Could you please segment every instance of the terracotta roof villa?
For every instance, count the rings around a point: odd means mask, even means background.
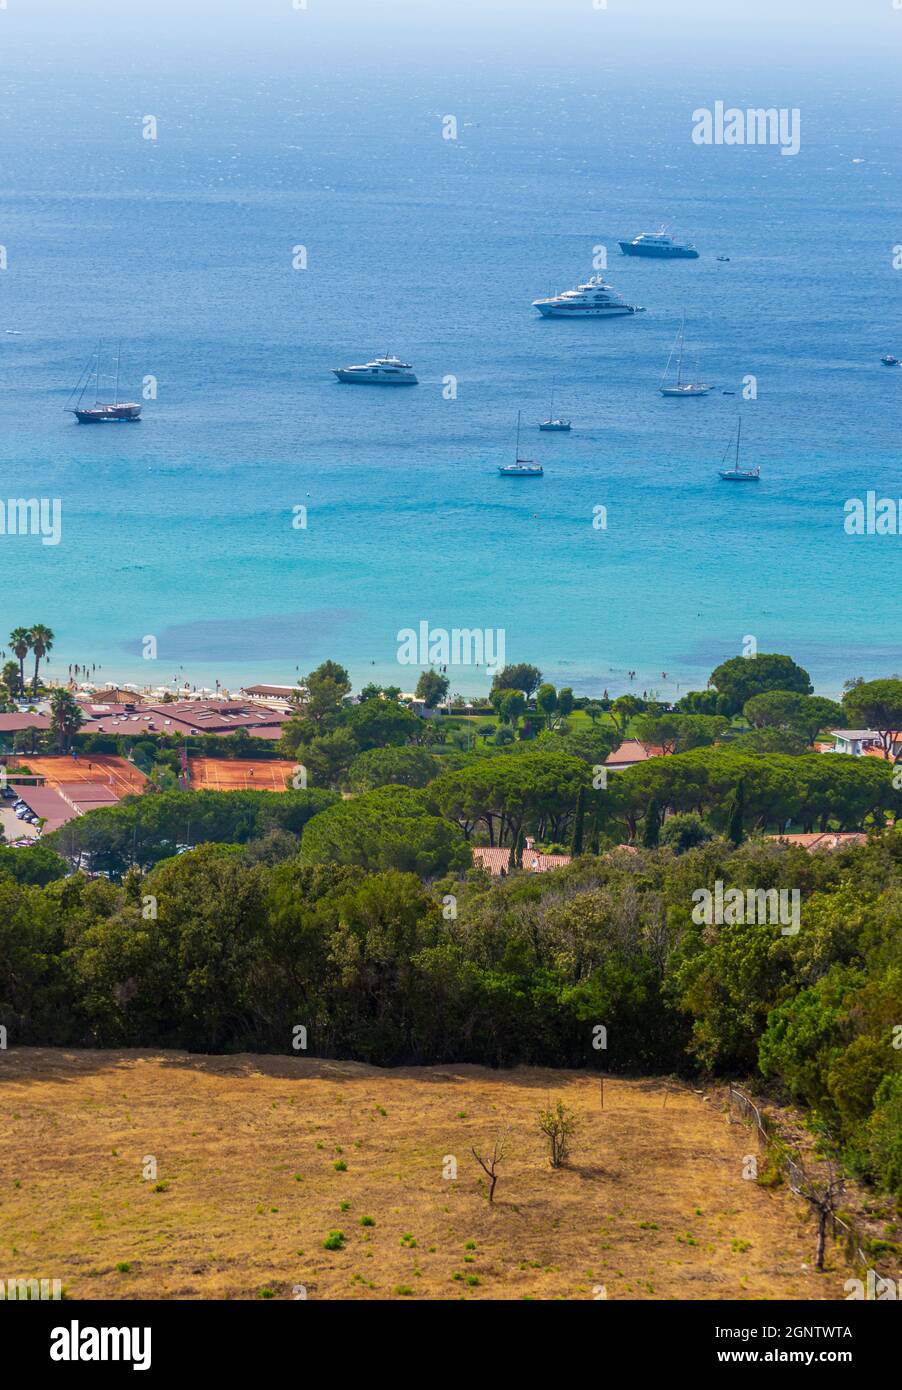
[[[474,867],[483,868],[493,877],[505,876],[509,872],[511,848],[505,847],[473,846],[472,853]],[[536,851],[534,839],[527,836],[521,858],[521,869],[530,872],[544,872],[570,864],[572,860],[570,855],[546,854]]]
[[[647,745],[635,739],[626,739],[616,751],[610,753],[605,760],[604,766],[612,771],[625,769],[655,757],[664,756],[663,748],[651,745]]]
[[[819,850],[834,850],[867,843],[868,835],[863,832],[821,832],[819,833],[786,833],[779,835],[772,835],[767,838],[790,845],[800,846],[810,853]]]

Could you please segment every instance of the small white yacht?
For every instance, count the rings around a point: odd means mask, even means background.
[[[533,305],[542,316],[577,318],[622,316],[644,311],[643,307],[629,304],[600,276],[594,276],[577,287],[552,297],[533,301]]]
[[[698,259],[699,253],[692,243],[681,244],[676,242],[673,237],[663,228],[657,232],[641,234],[632,240],[619,242],[623,255],[662,259]]]
[[[568,418],[556,417],[554,414],[554,385],[552,382],[551,395],[551,403],[548,417],[539,423],[539,427],[540,431],[549,432],[569,432],[571,429],[571,422]]]
[[[733,482],[756,482],[760,480],[760,467],[744,468],[740,467],[741,416],[737,421],[735,459],[733,467],[729,469],[721,469],[718,474],[722,480]],[[722,463],[726,461],[726,453],[730,451],[728,444]]]
[[[417,378],[410,364],[402,362],[398,357],[385,355],[365,364],[333,369],[334,373],[340,382],[387,385],[410,385],[417,384]]]
[[[695,397],[707,395],[711,389],[709,385],[700,381],[683,381],[684,334],[684,318],[682,319],[677,341],[671,351],[659,388],[661,396],[675,398]],[[678,364],[676,381],[672,384],[667,384],[667,378],[674,352],[678,352]]]

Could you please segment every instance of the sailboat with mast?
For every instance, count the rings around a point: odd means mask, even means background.
[[[548,418],[540,422],[539,427],[540,431],[551,432],[569,432],[571,429],[571,420],[554,416],[554,383],[552,380],[551,393],[551,400]]]
[[[709,393],[711,389],[710,385],[699,381],[683,381],[684,333],[685,314],[683,315],[677,340],[672,349],[661,380],[660,393],[666,397],[690,397],[703,396]],[[672,385],[666,384],[671,362],[676,351],[678,367],[676,382]]]
[[[543,476],[543,466],[533,460],[522,459],[519,452],[520,444],[521,412],[518,410],[516,453],[514,463],[499,466],[498,471],[500,475],[507,477],[538,477]]]
[[[100,342],[70,396],[64,409],[76,416],[78,423],[134,422],[140,419],[142,408],[140,403],[119,401],[119,390],[121,359],[121,341],[118,346],[116,355],[115,388],[112,401],[101,401],[101,394],[103,377],[102,368],[103,343]],[[93,384],[94,404],[85,404],[85,398]]]
[[[720,470],[720,479],[727,481],[748,482],[760,480],[760,469],[757,465],[754,469],[740,468],[741,415],[737,420],[735,455],[734,465],[732,469]],[[730,446],[728,445],[722,460],[724,462]]]

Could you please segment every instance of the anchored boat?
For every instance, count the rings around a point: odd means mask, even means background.
[[[389,386],[414,385],[418,380],[410,364],[403,362],[395,356],[384,355],[364,364],[354,365],[332,370],[340,382],[355,384],[372,384]]]
[[[543,476],[543,469],[542,465],[532,460],[522,459],[519,453],[519,447],[521,420],[521,412],[518,410],[516,454],[514,463],[499,466],[498,471],[500,475],[507,477],[538,477]]]
[[[741,468],[739,463],[740,455],[741,421],[741,416],[737,421],[736,444],[734,465],[732,469],[720,471],[720,478],[725,481],[745,482],[758,481],[760,477],[760,468],[748,469]]]
[[[554,416],[554,385],[552,381],[550,410],[548,418],[538,424],[540,431],[549,432],[569,432],[571,429],[571,420]]]
[[[711,388],[708,384],[697,381],[683,381],[682,370],[684,351],[684,316],[683,316],[677,341],[672,349],[661,381],[660,392],[664,397],[690,397],[703,396],[709,393]],[[678,367],[676,383],[672,385],[665,384],[675,350],[678,351]]]
[[[629,241],[620,241],[619,244],[623,255],[660,259],[698,259],[699,253],[691,243],[681,244],[674,241],[673,237],[663,228],[655,233],[644,233]]]
[[[121,341],[117,348],[114,399],[104,403],[100,398],[102,381],[101,364],[103,345],[99,343],[90,361],[83,372],[64,409],[76,416],[78,423],[135,422],[140,419],[142,408],[140,403],[119,401],[119,389],[121,358]],[[93,404],[86,405],[84,401],[93,381],[95,396]]]
[[[554,296],[533,301],[533,305],[543,317],[579,318],[624,316],[644,312],[643,307],[626,303],[613,287],[600,276],[594,276],[576,287]]]

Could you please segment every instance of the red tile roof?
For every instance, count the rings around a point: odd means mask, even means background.
[[[45,731],[50,728],[50,721],[48,716],[35,713],[0,713],[0,733],[16,732],[33,728],[33,729]]]
[[[474,866],[485,869],[494,877],[501,876],[509,871],[510,855],[510,849],[505,847],[473,846],[472,855]]]
[[[504,847],[473,846],[472,851],[474,866],[484,868],[495,878],[505,875],[509,872],[510,858],[510,848]],[[545,872],[552,869],[566,866],[572,862],[570,855],[550,855],[539,853],[533,848],[523,848],[521,866],[524,870],[532,872]]]
[[[634,765],[654,757],[663,756],[665,751],[660,747],[644,744],[638,740],[628,739],[623,742],[617,750],[609,754],[605,760],[605,765],[612,768]]]
[[[240,727],[252,732],[258,729],[275,729],[278,738],[281,726],[290,716],[274,709],[247,701],[186,701],[137,704],[87,718],[81,729],[82,733],[102,732],[130,736],[165,734],[230,734]]]
[[[824,849],[831,850],[866,843],[868,836],[862,832],[823,832],[819,833],[792,833],[767,837],[791,845],[797,845],[811,852]]]

